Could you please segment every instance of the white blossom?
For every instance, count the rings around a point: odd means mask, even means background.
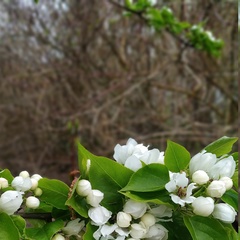
[[[85,222],[80,220],[80,218],[77,218],[73,220],[68,222],[66,226],[62,228],[62,230],[66,235],[71,236],[73,235],[78,236],[79,233],[83,228],[85,226]]]
[[[149,213],[145,213],[141,218],[141,222],[143,223],[146,228],[148,228],[152,226],[156,223],[156,219],[155,216]]]
[[[189,180],[186,177],[186,173],[185,172],[181,173],[174,173],[171,175],[171,179],[165,186],[166,190],[171,193],[170,195],[173,202],[182,206],[182,207],[185,206],[185,203],[192,203],[195,198],[195,197],[190,195],[192,195],[192,191],[195,187],[196,189],[195,183],[192,183],[188,185]]]
[[[153,240],[167,240],[168,238],[168,230],[160,224],[156,224],[152,226],[151,226],[148,231],[144,237],[146,238],[144,239]]]
[[[222,159],[221,159],[215,164],[210,169],[208,173],[209,176],[214,179],[217,180],[222,177],[227,177],[231,178],[233,175],[235,171],[236,166],[236,162],[234,160],[232,156],[229,156],[229,157]]]
[[[27,197],[26,201],[26,205],[28,208],[35,209],[39,207],[40,203],[39,199],[33,196],[28,196],[30,197]]]
[[[104,197],[104,193],[96,189],[92,190],[91,190],[89,194],[88,194],[86,198],[86,202],[92,206],[93,207],[98,207],[100,203],[103,199]]]
[[[123,211],[132,215],[131,216],[136,219],[142,217],[146,211],[148,206],[146,203],[138,202],[137,202],[133,200],[129,199],[125,204],[123,208]]]
[[[131,215],[127,213],[120,211],[122,212],[118,212],[117,217],[117,224],[119,227],[123,227],[124,228],[129,226],[132,219]]]
[[[208,196],[212,197],[221,198],[222,196],[226,191],[225,183],[222,181],[214,180],[214,182],[213,180],[207,188],[207,192]]]
[[[99,206],[97,207],[91,208],[88,210],[88,214],[89,218],[93,221],[92,224],[95,225],[100,226],[105,224],[111,218],[112,212],[108,210],[104,207],[103,206]]]
[[[209,153],[205,150],[201,152],[192,157],[189,164],[190,175],[191,175],[198,170],[202,170],[208,173],[209,169],[211,169],[217,161],[217,158],[215,154]]]
[[[30,177],[33,179],[36,179],[38,182],[42,177],[42,176],[38,174],[34,174]]]
[[[212,212],[213,217],[218,219],[226,223],[233,223],[237,214],[233,207],[225,203],[220,203],[215,205],[213,213]]]
[[[130,233],[131,237],[136,238],[134,239],[139,239],[144,238],[145,234],[147,233],[147,229],[142,225],[144,224],[133,223],[132,225],[131,223],[131,228]]]
[[[36,188],[34,191],[35,196],[41,196],[42,194],[43,193],[41,188]]]
[[[65,240],[65,236],[64,238],[61,234],[55,234],[51,240]]]
[[[201,170],[197,170],[197,171],[193,173],[192,177],[192,181],[197,184],[201,185],[205,184],[209,181],[209,177],[207,173],[205,171]]]
[[[156,207],[151,208],[148,212],[154,215],[158,220],[163,218],[166,217],[170,217],[168,218],[172,217],[172,209],[168,207],[165,205],[159,205]]]
[[[80,180],[79,180],[77,184],[76,191],[78,194],[79,195],[85,197],[89,195],[92,190],[91,184],[88,180],[82,179]]]
[[[30,178],[31,183],[32,187],[31,185],[31,190],[35,190],[38,186],[38,181],[36,179],[32,178]]]
[[[214,200],[212,198],[208,197],[205,197],[201,196],[197,198],[192,202],[193,212],[197,215],[198,215],[206,217],[210,215],[213,212],[214,208]]]
[[[22,171],[19,173],[19,177],[20,176],[24,178],[29,178],[30,177],[29,172],[25,170],[26,171]]]
[[[22,197],[22,193],[21,193],[18,191],[8,190],[1,195],[0,200],[0,211],[3,212],[8,213],[6,214],[11,215],[19,209],[23,201]]]
[[[7,188],[9,186],[8,181],[7,179],[1,177],[0,180],[0,189]]]
[[[12,187],[16,189],[18,191],[22,191],[24,192],[30,190],[31,186],[32,188],[32,183],[30,178],[29,177],[25,178],[24,178],[20,176],[16,176],[18,177],[15,177],[11,183]]]
[[[218,180],[224,182],[226,190],[230,190],[233,186],[233,182],[231,178],[227,177],[222,177]]]

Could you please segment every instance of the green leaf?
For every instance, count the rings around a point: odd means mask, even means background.
[[[169,140],[168,139],[167,145],[167,149],[166,149],[164,161],[166,166],[169,170],[170,171],[175,172],[179,172],[182,170],[186,169],[186,168],[188,165],[191,157],[189,152],[182,146]]]
[[[104,193],[104,198],[101,204],[108,209],[113,212],[119,211],[123,205],[123,196],[118,192],[124,187],[125,187],[133,173],[133,171],[114,161],[110,159],[103,157],[96,156],[87,151],[81,144],[78,144],[79,162],[80,171],[83,178],[88,177],[92,185],[92,188],[100,190]],[[87,160],[90,159],[90,170],[87,169]]]
[[[56,220],[56,221],[49,223],[48,223],[41,228],[27,228],[26,231],[26,235],[31,238],[35,240],[47,240],[52,239],[53,235],[63,228],[64,224],[64,221],[60,220]]]
[[[172,203],[171,199],[168,192],[165,190],[160,190],[162,191],[148,192],[133,192],[135,191],[127,192],[122,193],[127,197],[133,200],[141,202],[150,202],[152,203],[165,205],[169,207],[174,209],[175,207]]]
[[[221,200],[230,205],[237,211],[238,211],[238,194],[235,190],[231,189],[227,191],[226,191],[224,195],[221,198]]]
[[[10,216],[9,216],[5,213],[0,213],[0,240],[19,240],[20,238],[20,234],[17,227],[16,226],[14,222]]]
[[[93,233],[99,228],[96,226],[94,226],[89,223],[88,223],[86,227],[86,231],[84,235],[83,236],[83,240],[94,240],[93,235]]]
[[[146,192],[150,192],[164,189],[167,182],[169,182],[169,172],[166,166],[165,166],[161,164],[150,164],[141,168],[136,172],[132,175],[128,183],[121,191],[125,191]]]
[[[206,151],[211,153],[216,154],[217,157],[221,156],[225,154],[227,154],[232,150],[233,144],[239,139],[236,137],[227,137],[225,136],[213,142],[206,147],[205,148]]]
[[[79,196],[76,192],[75,190],[71,195],[69,199],[67,200],[66,204],[71,207],[80,215],[85,218],[89,217],[88,216],[88,206],[84,197]]]
[[[25,234],[26,222],[21,216],[18,216],[15,215],[11,216],[12,220],[19,231],[20,235],[24,235]]]
[[[236,170],[232,178],[234,187],[237,189],[238,189],[238,170]]]
[[[68,198],[69,188],[66,184],[58,180],[52,180],[45,178],[41,178],[43,179],[40,179],[38,184],[39,188],[41,188],[43,192],[41,196],[39,197],[41,201],[43,201],[51,205],[56,208],[61,209],[67,209],[67,207],[65,204]]]
[[[5,169],[0,172],[0,177],[3,178],[7,179],[10,184],[14,178],[11,173],[8,169]]]
[[[184,222],[188,229],[191,235],[193,240],[220,240],[227,240],[229,235],[224,226],[216,219],[211,218],[207,217],[195,216],[189,217],[185,216],[184,218]]]

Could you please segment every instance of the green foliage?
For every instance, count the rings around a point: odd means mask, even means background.
[[[214,154],[218,157],[222,155],[227,154],[232,150],[233,144],[239,139],[236,137],[227,137],[225,136],[213,142],[206,147],[205,148],[206,151]]]
[[[178,144],[171,141],[168,141],[167,143],[167,147],[165,155],[165,164],[170,171],[175,172],[179,172],[186,169],[189,163],[191,157],[189,152],[182,146]]]
[[[227,191],[226,191],[224,195],[221,198],[222,201],[229,204],[230,205],[237,211],[238,211],[238,194],[235,190],[231,189]]]
[[[204,217],[198,216],[189,217],[185,216],[184,218],[184,222],[186,225],[191,235],[193,240],[203,240],[201,239],[210,240],[217,239],[219,240],[234,239],[230,237],[232,233],[229,230],[227,226],[225,228],[218,220],[211,218]]]
[[[52,180],[45,178],[44,178],[39,181],[39,187],[42,189],[43,193],[40,197],[40,200],[45,202],[56,208],[61,209],[67,209],[67,207],[65,204],[68,198],[69,188],[66,184],[58,180]]]

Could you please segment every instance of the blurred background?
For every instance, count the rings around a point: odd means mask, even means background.
[[[193,155],[209,143],[224,135],[237,136],[238,128],[238,80],[237,76],[238,48],[238,9],[236,1],[200,0],[179,0],[171,1],[157,0],[159,7],[166,6],[170,7],[178,19],[195,24],[204,21],[206,30],[212,31],[215,36],[224,40],[225,44],[220,58],[214,58],[203,52],[184,46],[174,37],[167,32],[156,33],[136,16],[124,17],[123,10],[108,0],[41,0],[35,5],[32,0],[1,0],[0,5],[0,166],[11,170],[13,174],[17,174],[22,170],[28,170],[31,174],[38,173],[44,176],[69,182],[69,172],[77,168],[77,151],[73,143],[78,137],[81,143],[92,153],[112,158],[114,146],[118,143],[123,144],[131,137],[142,143],[165,150],[167,138],[184,145]]]

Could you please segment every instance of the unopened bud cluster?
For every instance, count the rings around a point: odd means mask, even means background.
[[[29,174],[27,171],[23,171],[19,173],[19,176],[14,177],[12,181],[8,181],[6,178],[0,177],[0,188],[2,191],[2,193],[0,197],[0,212],[4,212],[10,215],[14,214],[21,206],[25,200],[26,207],[28,208],[35,209],[39,207],[40,203],[39,199],[35,196],[39,196],[42,194],[42,190],[38,187],[38,181],[42,178],[39,174],[35,174],[31,176]],[[28,196],[25,199],[25,193],[28,193]],[[30,192],[32,196],[29,196]]]

